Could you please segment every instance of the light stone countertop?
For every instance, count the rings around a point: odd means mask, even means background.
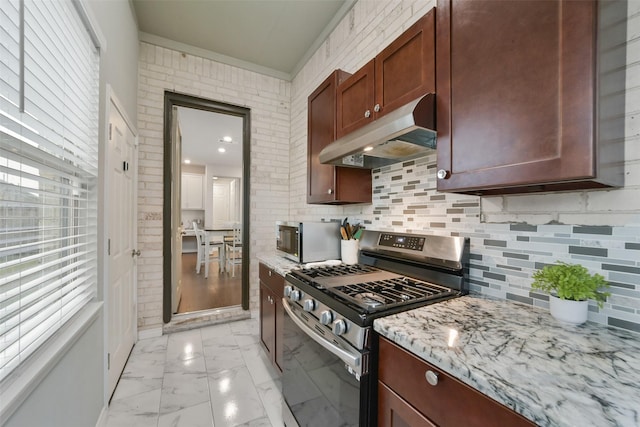
[[[268,253],[257,256],[257,259],[262,263],[275,270],[279,274],[284,277],[287,273],[294,269],[298,269],[302,268],[302,264],[297,263],[274,253],[271,254]]]
[[[374,329],[380,334],[421,358],[542,426],[604,427],[609,426],[640,427],[640,334],[591,323],[575,326],[564,325],[551,317],[548,311],[509,301],[494,300],[475,296],[466,296],[374,320]]]

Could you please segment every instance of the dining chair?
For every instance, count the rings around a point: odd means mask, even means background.
[[[235,265],[242,265],[242,241],[240,225],[238,222],[233,224],[232,234],[224,237],[225,247],[225,268],[228,272],[230,267],[231,269],[232,277],[235,277]]]
[[[224,241],[213,241],[209,239],[205,230],[199,229],[195,229],[198,250],[196,272],[198,275],[203,264],[205,267],[205,278],[208,278],[209,269],[209,265],[212,260],[217,259],[220,273],[222,267],[223,259],[222,254]],[[217,248],[217,254],[212,256],[212,248]]]
[[[201,245],[199,236],[197,234],[198,228],[197,223],[198,222],[194,221],[192,223],[194,232],[196,236],[197,246],[197,258],[196,269],[196,273],[199,274],[201,265],[201,261],[203,258],[203,253],[204,247],[205,246]]]

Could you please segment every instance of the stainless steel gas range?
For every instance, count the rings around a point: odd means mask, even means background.
[[[285,309],[284,323],[282,388],[286,407],[284,411],[287,426],[336,426],[376,426],[377,343],[372,330],[373,319],[460,296],[468,293],[468,267],[469,245],[468,239],[457,237],[431,236],[365,230],[360,241],[359,263],[354,265],[324,266],[293,271],[287,275],[283,305]],[[290,412],[295,419],[287,419]]]

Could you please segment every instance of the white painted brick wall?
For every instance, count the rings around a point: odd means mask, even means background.
[[[162,327],[163,286],[162,267],[163,139],[163,110],[164,90],[170,90],[222,102],[245,106],[251,109],[251,144],[250,237],[250,306],[255,309],[258,305],[258,270],[256,254],[272,251],[275,239],[274,226],[276,220],[289,217],[289,163],[290,83],[205,59],[141,42],[139,55],[138,127],[139,131],[138,239],[141,252],[138,270],[138,328],[142,330]]]

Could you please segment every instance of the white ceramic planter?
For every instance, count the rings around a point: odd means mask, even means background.
[[[567,323],[575,325],[582,324],[587,320],[588,310],[588,301],[580,301],[566,300],[550,295],[550,311],[552,316],[558,320]]]

